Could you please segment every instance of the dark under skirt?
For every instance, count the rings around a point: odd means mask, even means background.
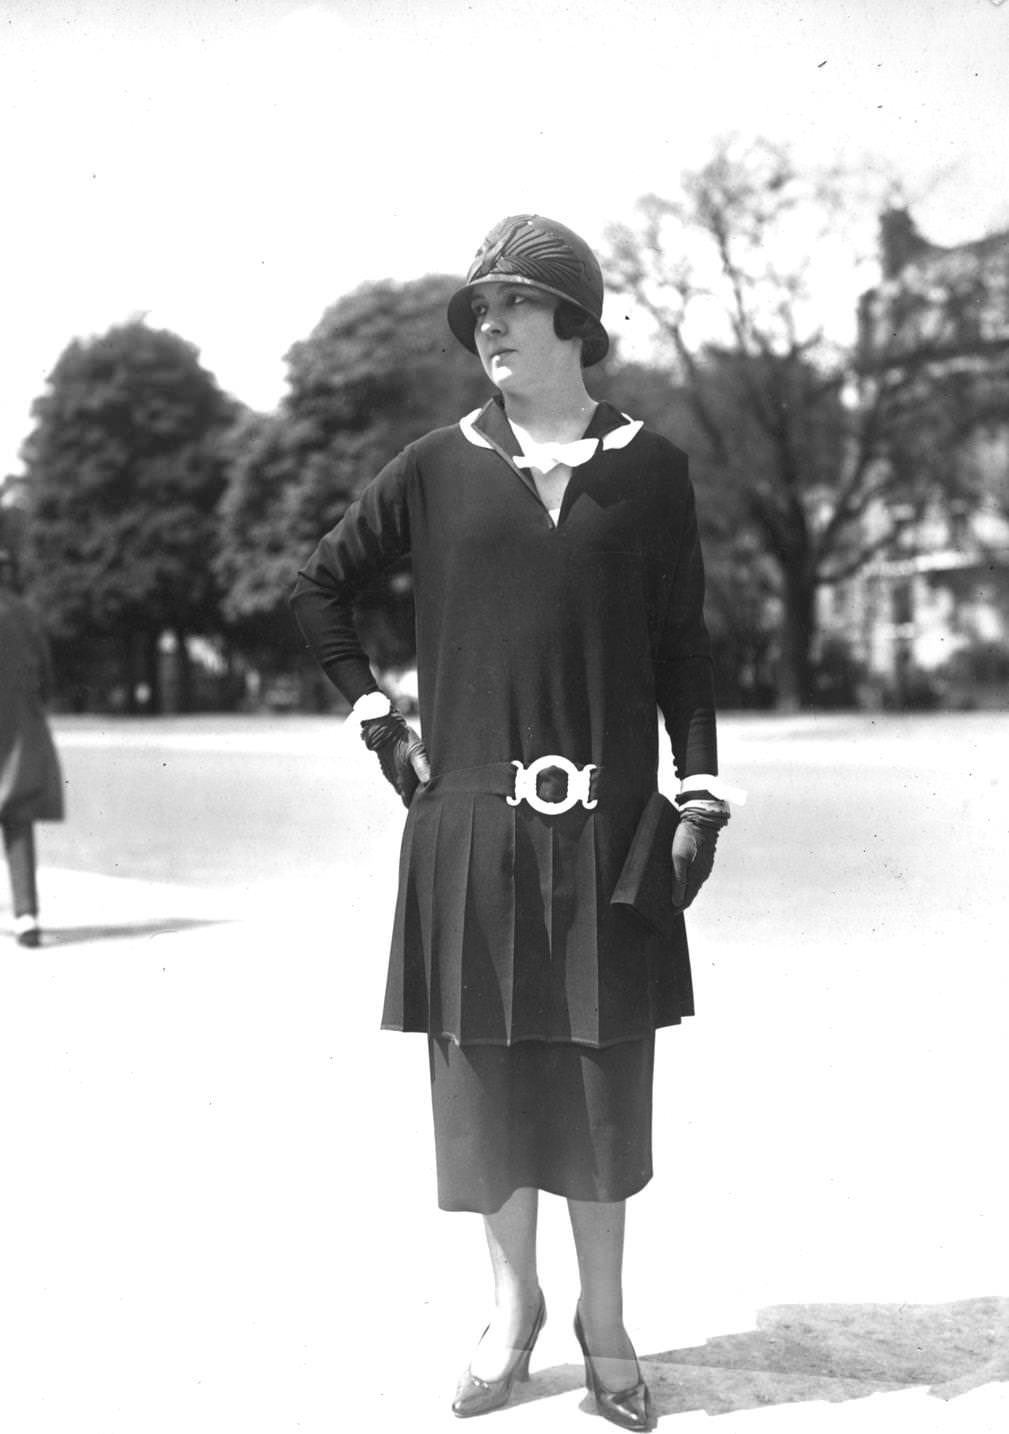
[[[439,1205],[444,1210],[494,1213],[519,1188],[532,1187],[577,1200],[608,1202],[620,1201],[642,1189],[652,1176],[651,1128],[654,1039],[654,1034],[600,1048],[577,1044],[524,1041],[511,1046],[487,1045],[460,1046],[447,1038],[429,1037]]]

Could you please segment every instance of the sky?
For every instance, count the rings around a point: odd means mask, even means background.
[[[3,205],[0,278],[0,475],[19,471],[18,450],[31,425],[30,408],[65,344],[141,314],[193,342],[223,387],[253,407],[269,409],[284,393],[284,355],[338,297],[366,280],[462,272],[486,231],[504,214],[534,210],[561,219],[598,245],[609,223],[631,220],[640,195],[672,193],[683,170],[704,163],[720,135],[762,136],[790,145],[800,165],[846,164],[904,197],[927,238],[951,245],[1009,225],[1009,0],[410,0],[0,0],[0,195]],[[844,314],[852,310],[851,277],[838,273],[835,301]],[[605,315],[618,333],[622,315]]]

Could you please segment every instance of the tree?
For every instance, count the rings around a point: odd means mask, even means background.
[[[18,485],[14,479],[0,479],[0,549],[11,556],[16,568],[20,569],[25,540],[24,536],[25,516],[23,507],[17,500]]]
[[[705,437],[698,429],[688,389],[667,366],[622,360],[617,352],[595,376],[592,393],[647,424],[690,452],[692,474],[699,496],[698,517],[705,553],[706,587],[706,619],[711,636],[718,701],[734,707],[766,707],[773,698],[772,656],[776,589],[771,564],[740,513],[738,504],[731,504],[720,490],[719,475],[707,459]]]
[[[212,565],[216,525],[215,510],[225,482],[218,441],[235,408],[200,363],[196,349],[176,335],[133,320],[91,340],[74,340],[63,352],[33,409],[34,425],[23,449],[29,498],[27,558],[30,585],[54,638],[68,648],[103,640],[117,650],[127,708],[136,708],[138,685],[147,684],[149,710],[159,710],[157,643],[163,630],[174,631],[180,666],[180,704],[186,706],[188,689],[187,634],[218,630],[218,596]]]
[[[447,329],[445,307],[460,281],[443,276],[430,276],[402,284],[386,281],[366,284],[328,308],[311,334],[288,353],[288,391],[276,415],[247,415],[227,440],[229,483],[222,501],[218,574],[226,592],[225,613],[246,646],[267,661],[271,651],[283,666],[290,662],[296,634],[286,605],[296,567],[370,479],[406,444],[437,425],[453,422],[484,399],[487,385],[477,361],[463,350]],[[408,573],[403,568],[388,574],[373,592],[362,594],[362,629],[369,649],[381,665],[404,664],[413,656],[412,611]]]
[[[927,341],[892,365],[885,351],[876,350],[871,384],[856,345],[828,337],[824,320],[839,270],[853,271],[855,255],[843,240],[852,197],[843,175],[802,175],[784,150],[760,140],[746,148],[726,141],[700,170],[686,174],[676,199],[643,198],[636,226],[615,226],[610,233],[609,269],[618,290],[631,296],[655,324],[671,368],[687,397],[695,471],[720,513],[727,541],[753,544],[766,561],[780,609],[779,703],[786,707],[808,706],[813,700],[818,593],[860,571],[919,518],[936,487],[947,483],[954,438],[948,403],[933,402],[942,387],[934,369],[935,341]],[[969,300],[950,291],[950,303],[962,308]]]

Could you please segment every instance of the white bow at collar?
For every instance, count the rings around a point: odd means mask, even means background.
[[[523,453],[514,458],[515,465],[520,468],[535,468],[545,475],[555,467],[563,465],[571,467],[576,467],[590,460],[598,449],[598,438],[576,440],[566,443],[558,443],[528,444]]]

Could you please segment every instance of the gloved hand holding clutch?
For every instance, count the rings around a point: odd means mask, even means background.
[[[710,797],[686,802],[680,812],[680,819],[674,834],[672,846],[673,870],[673,906],[678,912],[688,908],[711,873],[719,831],[729,821],[730,809],[728,803]]]
[[[426,749],[420,735],[409,726],[401,713],[394,708],[387,714],[380,717],[365,719],[361,721],[361,735],[367,747],[377,753],[383,774],[399,794],[405,806],[409,806],[417,786],[430,781],[430,769]]]

